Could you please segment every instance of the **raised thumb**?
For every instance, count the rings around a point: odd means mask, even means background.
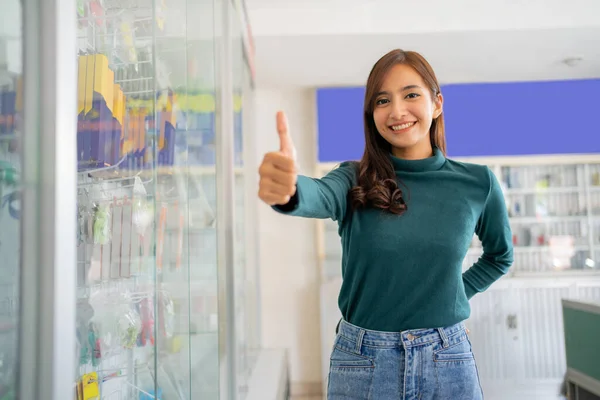
[[[289,132],[289,126],[287,118],[283,111],[279,111],[276,116],[277,124],[277,130],[279,135],[280,141],[280,152],[296,160],[296,150]]]

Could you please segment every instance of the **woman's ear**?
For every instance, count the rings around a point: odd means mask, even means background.
[[[435,99],[434,100],[434,105],[433,118],[435,119],[439,117],[442,114],[443,110],[443,97],[441,93],[438,93]]]

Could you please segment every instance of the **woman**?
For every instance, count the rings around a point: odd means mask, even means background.
[[[441,399],[458,400],[479,399],[483,396],[471,347],[463,322],[470,314],[469,299],[487,288],[508,271],[512,263],[512,237],[504,200],[498,181],[487,167],[447,159],[443,117],[443,99],[436,76],[427,61],[418,53],[394,49],[374,65],[367,82],[364,110],[365,150],[360,162],[344,162],[320,180],[297,175],[294,148],[284,115],[279,112],[277,124],[281,145],[280,151],[267,154],[260,168],[259,197],[278,211],[290,215],[315,218],[330,218],[338,222],[343,250],[342,264],[343,284],[338,298],[342,316],[331,357],[327,399]],[[484,251],[482,257],[463,274],[462,263],[475,232],[481,239]]]

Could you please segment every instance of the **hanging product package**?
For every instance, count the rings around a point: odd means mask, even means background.
[[[123,304],[116,313],[118,316],[117,327],[117,332],[121,346],[126,349],[131,349],[136,346],[137,340],[142,328],[142,322],[139,314],[130,304]]]
[[[134,64],[137,71],[138,66],[137,64],[138,60],[137,51],[135,45],[136,41],[135,34],[135,17],[132,12],[126,10],[122,13],[120,21],[120,39],[122,42],[118,48],[125,49],[117,52],[117,56],[124,62],[128,62]]]
[[[102,356],[101,342],[100,337],[98,326],[94,322],[90,322],[87,335],[88,337],[88,343],[91,350],[91,362],[94,367],[98,366],[100,364]]]
[[[81,385],[78,391],[78,395],[81,400],[96,400],[100,399],[100,392],[98,376],[97,372],[93,372],[88,374],[83,375],[79,383]]]
[[[6,204],[11,202],[10,201],[9,195],[3,196],[3,186],[9,187],[13,187],[17,185],[18,180],[18,176],[17,169],[13,165],[8,162],[0,160],[0,202],[2,206],[8,205]]]
[[[77,234],[78,240],[78,244],[94,244],[93,231],[94,214],[92,208],[90,208],[94,205],[89,202],[89,198],[85,197],[86,198],[80,198],[80,202],[78,205],[77,219],[78,221],[78,230]]]
[[[168,339],[172,338],[174,334],[175,322],[175,315],[174,304],[172,299],[169,293],[162,291],[159,296],[159,300],[158,309],[159,316],[160,330],[164,338]]]
[[[86,225],[84,217],[84,212],[83,208],[80,203],[78,206],[77,217],[77,246],[81,245],[81,244],[85,243],[85,225]]]
[[[142,299],[138,306],[141,319],[142,326],[140,334],[138,337],[137,345],[140,347],[144,347],[149,342],[150,345],[154,345],[155,341],[154,334],[154,305],[152,297],[147,297]]]
[[[93,240],[93,244],[100,245],[105,245],[111,242],[111,225],[112,219],[110,210],[109,197],[99,185],[93,187],[90,197],[94,200],[91,205],[91,236]]]
[[[110,243],[111,235],[111,226],[110,228],[111,218],[110,207],[106,205],[95,204],[93,208],[93,238],[94,244],[105,245]]]
[[[147,192],[140,178],[135,176],[133,191],[132,208],[133,215],[132,220],[133,225],[138,234],[144,236],[148,228],[152,224],[154,217],[154,210],[153,203],[147,200]]]
[[[79,365],[87,365],[91,360],[93,353],[93,348],[90,344],[88,333],[89,331],[89,325],[94,316],[95,313],[93,308],[86,299],[78,300],[77,307],[76,334],[79,353]]]
[[[92,364],[96,365],[103,359],[119,352],[122,347],[119,338],[117,324],[122,301],[122,297],[113,292],[112,294],[105,291],[98,291],[95,295],[90,298],[90,303],[95,311],[95,313],[90,324],[90,344],[93,350]]]

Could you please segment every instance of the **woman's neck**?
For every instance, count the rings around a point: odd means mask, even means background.
[[[428,158],[434,155],[433,149],[429,141],[426,146],[419,146],[418,144],[409,148],[392,148],[392,155],[398,158],[409,160],[416,160]]]

